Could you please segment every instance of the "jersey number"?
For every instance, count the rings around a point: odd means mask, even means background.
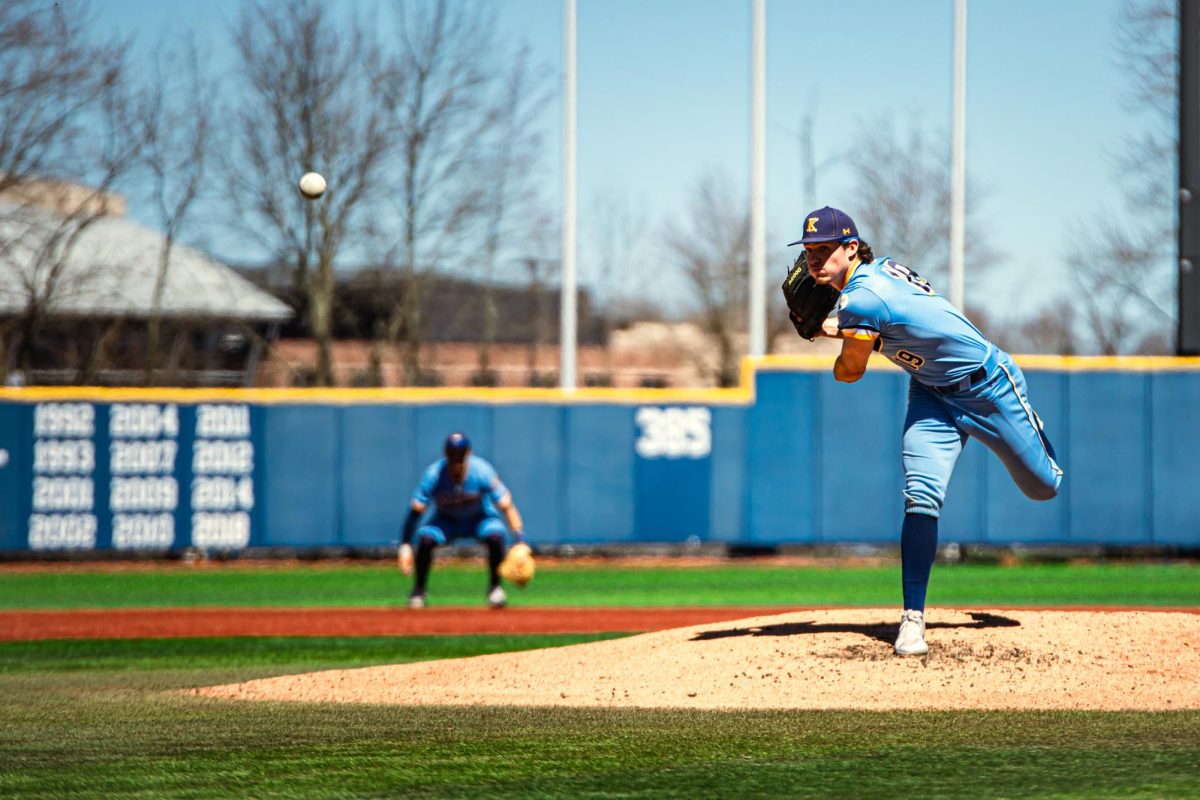
[[[911,368],[915,371],[920,369],[926,361],[923,357],[906,350],[900,350],[894,355],[894,360],[902,364]]]
[[[919,290],[929,295],[933,295],[935,293],[928,281],[922,278],[916,273],[906,267],[889,259],[884,261],[881,270],[891,277],[900,280],[905,280]]]

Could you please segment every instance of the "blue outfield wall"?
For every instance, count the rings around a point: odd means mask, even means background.
[[[3,389],[0,398],[0,550],[161,550],[263,547],[386,546],[396,542],[413,487],[450,430],[465,430],[512,490],[534,544],[703,541],[757,544],[896,541],[902,513],[900,443],[908,379],[894,368],[873,369],[854,386],[834,382],[826,359],[770,358],[747,364],[742,388],[731,390],[581,390],[568,397],[554,390],[205,390]],[[1199,546],[1200,364],[1190,359],[1084,359],[1023,358],[1032,398],[1067,473],[1058,499],[1045,503],[1029,502],[1013,485],[1000,462],[974,441],[965,448],[951,484],[941,529],[943,541]]]

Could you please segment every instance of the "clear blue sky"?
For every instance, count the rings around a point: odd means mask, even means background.
[[[967,279],[968,300],[1005,315],[1035,280],[1051,290],[1067,286],[1064,262],[1074,225],[1105,208],[1118,209],[1122,201],[1112,182],[1112,161],[1135,124],[1119,103],[1125,86],[1113,53],[1116,0],[970,0],[968,19],[968,170],[989,193],[983,217],[990,240],[1005,250],[1008,259],[986,279]],[[735,191],[749,193],[751,0],[578,0],[580,242],[587,247],[589,203],[600,193],[623,194],[645,213],[651,230],[683,209],[700,176],[715,169],[727,174]],[[767,0],[767,186],[769,271],[779,271],[808,202],[800,192],[800,164],[794,132],[807,106],[815,106],[817,158],[841,149],[859,127],[892,117],[902,130],[918,124],[931,135],[950,131],[953,0],[844,0],[835,4],[803,0]],[[96,4],[96,24],[104,31],[121,31],[148,45],[166,28],[192,27],[217,44],[241,6],[240,0],[105,0]],[[525,39],[541,62],[557,69],[562,57],[561,0],[494,0],[507,34]],[[835,165],[820,174],[818,205],[832,204],[853,214],[870,199],[852,196],[849,171]],[[545,118],[551,173],[547,195],[559,196],[561,107],[556,99]],[[653,289],[671,292],[671,283],[659,280]],[[364,0],[338,0],[347,6]]]

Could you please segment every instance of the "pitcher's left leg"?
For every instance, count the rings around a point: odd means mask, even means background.
[[[1064,475],[1040,419],[1029,402],[1023,373],[1007,354],[1001,355],[995,372],[985,385],[970,393],[951,397],[948,402],[961,414],[956,420],[958,426],[983,443],[999,457],[1018,487],[1031,499],[1043,501],[1055,498]]]

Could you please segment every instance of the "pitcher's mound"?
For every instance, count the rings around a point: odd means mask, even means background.
[[[471,658],[294,675],[192,690],[202,696],[256,700],[439,705],[505,705],[776,709],[1123,709],[1158,710],[1200,707],[1200,614],[1146,612],[984,611],[929,609],[926,656],[901,658],[891,652],[899,615],[894,609],[842,609],[791,613],[649,633],[618,640]]]

